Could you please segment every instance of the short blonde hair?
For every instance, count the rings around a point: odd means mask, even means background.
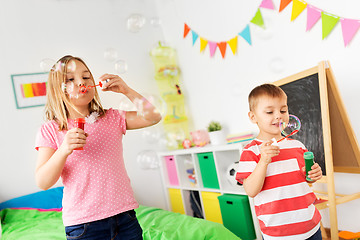
[[[69,112],[68,109],[71,108],[76,109],[71,102],[69,96],[63,91],[62,86],[63,83],[66,83],[67,77],[67,71],[69,62],[74,60],[80,61],[89,70],[91,77],[92,81],[94,82],[93,76],[84,61],[78,57],[74,57],[70,55],[66,55],[57,61],[50,71],[47,84],[46,94],[47,100],[45,107],[45,116],[46,120],[55,120],[59,125],[59,131],[66,130],[68,129],[67,120],[69,116]],[[95,95],[93,99],[89,104],[89,113],[98,112],[100,116],[104,116],[105,112],[100,102],[100,99],[97,91],[95,88]]]
[[[259,97],[263,96],[267,96],[275,98],[287,97],[286,93],[279,87],[273,84],[263,84],[254,88],[250,93],[248,97],[249,107],[250,111],[253,111],[256,106]]]

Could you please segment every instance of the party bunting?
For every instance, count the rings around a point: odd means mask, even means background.
[[[209,42],[205,39],[201,37],[200,38],[200,52],[203,52],[205,49],[208,43]]]
[[[300,14],[301,13],[303,12],[307,5],[307,3],[300,0],[293,0],[293,5],[291,17],[291,21],[295,20]]]
[[[321,10],[317,8],[310,5],[307,5],[307,22],[306,31],[309,31],[315,24],[320,18],[321,16]]]
[[[288,4],[293,0],[281,0],[280,5],[279,12],[284,11],[282,10],[288,6]]]
[[[360,26],[360,20],[350,19],[340,17],[334,14],[329,13],[322,10],[314,6],[310,5],[303,0],[281,0],[279,12],[280,12],[289,5],[290,2],[293,2],[292,12],[291,17],[291,21],[295,20],[306,8],[307,10],[307,18],[306,31],[308,31],[319,21],[320,17],[322,21],[322,39],[327,38],[340,20],[341,24],[342,32],[345,46],[349,44],[354,37],[358,30]]]
[[[330,33],[339,21],[340,17],[324,12],[321,13],[322,25],[322,39],[325,39]]]
[[[264,21],[262,15],[260,11],[260,9],[258,9],[254,17],[250,22],[255,24],[256,25],[257,25],[265,29]]]
[[[228,41],[227,42],[231,49],[234,55],[235,55],[235,54],[237,50],[237,44],[238,40],[236,35],[235,37]]]
[[[263,0],[261,4],[260,3],[260,8],[264,8],[274,10],[274,6],[272,0]]]
[[[352,19],[348,19],[342,18],[341,21],[342,30],[344,42],[345,46],[347,46],[354,36],[358,30],[360,26],[360,21]]]
[[[253,45],[252,44],[250,29],[249,23],[246,25],[242,31],[232,38],[230,40],[217,42],[211,41],[199,35],[184,22],[184,27],[183,38],[186,38],[190,31],[191,32],[192,38],[192,43],[194,46],[198,38],[200,38],[200,52],[204,52],[207,46],[209,46],[210,56],[213,57],[215,53],[217,48],[218,48],[221,54],[222,58],[225,58],[227,47],[228,44],[231,50],[234,55],[236,54],[238,46],[238,36],[241,36],[249,45]],[[274,6],[271,0],[263,0],[255,15],[250,22],[262,28],[266,28],[264,22],[260,9],[260,7],[274,10]]]

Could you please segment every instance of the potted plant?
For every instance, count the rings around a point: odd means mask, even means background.
[[[215,121],[211,121],[208,126],[207,128],[208,130],[211,144],[216,145],[224,144],[226,141],[225,135],[222,126],[219,122]]]

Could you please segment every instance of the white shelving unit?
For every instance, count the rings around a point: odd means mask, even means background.
[[[216,145],[209,145],[202,147],[197,147],[193,148],[162,152],[157,153],[160,160],[160,166],[167,206],[168,210],[187,214],[188,215],[193,216],[193,212],[190,203],[190,191],[195,191],[199,192],[200,200],[203,213],[204,211],[204,204],[203,193],[216,193],[220,195],[227,194],[246,195],[244,188],[242,186],[231,184],[227,177],[227,171],[229,166],[233,163],[239,161],[241,152],[244,145],[244,143],[237,143],[239,144]],[[208,169],[205,170],[210,172],[206,172],[206,176],[202,176],[202,171],[205,173],[204,167],[201,168],[200,164],[202,156],[205,158],[213,156],[215,168],[212,178],[208,179],[207,180],[208,174],[211,178],[212,166]],[[172,191],[180,192],[184,211],[177,209],[173,209],[171,202],[169,190]],[[249,202],[255,230],[256,239],[262,239],[258,221],[254,209],[253,199],[249,197]],[[196,185],[189,180],[187,170],[193,168],[194,168],[196,183]],[[204,218],[207,219],[207,215],[205,211]],[[212,180],[217,179],[217,183]]]

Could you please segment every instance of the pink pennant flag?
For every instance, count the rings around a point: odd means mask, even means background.
[[[217,47],[217,43],[216,42],[208,41],[208,43],[210,51],[210,55],[212,58],[215,52]]]
[[[321,16],[321,10],[315,7],[308,4],[307,7],[307,22],[306,31],[309,31],[315,24],[320,18]]]
[[[264,8],[274,10],[274,6],[272,0],[263,0],[259,7],[262,8]]]
[[[345,46],[347,46],[349,43],[353,38],[358,30],[360,26],[360,21],[358,20],[341,18],[341,22],[343,37]]]

